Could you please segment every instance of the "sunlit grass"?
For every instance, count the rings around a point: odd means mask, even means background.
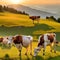
[[[19,14],[15,14],[7,12],[3,13],[0,13],[2,16],[0,16],[0,25],[11,26],[35,26],[32,24],[32,20],[30,20],[28,16]]]
[[[0,58],[4,58],[5,55],[8,54],[10,58],[18,58],[19,56],[19,52],[17,48],[13,46],[9,49],[2,49],[0,46]]]
[[[10,58],[19,58],[19,52],[16,47],[13,47],[12,45],[11,49],[1,49],[1,46],[0,49],[0,58],[2,58],[7,54],[8,54]],[[50,49],[52,49],[48,46],[46,47],[45,56],[43,56],[43,47],[41,50],[38,54],[38,56],[43,58],[44,59],[49,59],[51,56],[53,58],[57,56],[60,56],[60,52],[57,51],[55,54],[53,49],[53,52],[50,52]],[[20,55],[21,60],[29,60],[27,59],[33,60],[34,58],[34,57],[30,55],[30,46],[28,52],[28,56],[25,55],[26,50],[23,46],[22,50],[21,57]],[[33,48],[32,53],[34,56],[34,48],[38,47],[37,46],[37,42],[33,42]],[[40,58],[36,59],[39,60],[39,59]],[[3,54],[3,52],[4,52],[4,53]]]
[[[29,20],[29,16],[19,14],[15,14],[7,12],[3,12],[5,13],[0,13],[0,27],[1,25],[0,30],[0,34],[1,36],[8,35],[6,36],[11,35],[21,34],[26,35],[33,35],[34,40],[38,41],[36,40],[38,40],[37,36],[40,36],[38,35],[43,34],[47,32],[56,32],[58,38],[57,38],[59,41],[60,37],[60,32],[59,34],[60,30],[59,27],[60,29],[60,23],[55,22],[50,20],[51,21],[44,19],[45,20],[41,19],[40,18],[39,25],[35,20],[35,24],[33,24],[33,22],[30,18]],[[55,57],[60,55],[60,52],[57,51],[57,53],[52,52],[51,54],[50,49],[50,47],[48,46],[47,45],[46,52],[45,51],[46,55],[44,57],[43,54],[43,49],[40,51],[36,59],[34,60],[39,60],[40,56],[41,57],[44,59],[48,59],[50,57]],[[0,48],[0,57],[4,57],[5,54],[9,54],[9,55],[11,58],[16,57],[18,57],[19,52],[18,51],[16,47],[12,47],[10,50],[4,49],[4,50]],[[29,55],[30,53],[29,54],[30,50],[29,49],[28,56],[26,56],[24,55],[26,50],[25,49],[24,47],[22,50],[22,55],[19,57],[23,60],[29,60],[27,59],[33,60],[31,56]],[[34,55],[34,49],[37,45],[37,42],[33,42],[33,51],[32,51]],[[13,27],[14,26],[16,27]],[[18,27],[19,26],[21,27]]]

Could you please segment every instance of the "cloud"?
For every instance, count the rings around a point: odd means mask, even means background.
[[[26,0],[25,4],[60,4],[60,0]]]
[[[42,5],[46,4],[44,5],[49,4],[51,4],[49,5],[54,4],[60,4],[60,0],[22,0],[25,1],[21,4],[33,5],[35,4],[39,5],[44,4]],[[0,0],[0,4],[11,4],[10,0]]]

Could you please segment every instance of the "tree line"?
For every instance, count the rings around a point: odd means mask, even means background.
[[[57,19],[53,16],[48,17],[47,15],[46,18],[47,19],[52,19],[52,20],[57,22],[60,23],[60,18],[57,18]]]
[[[17,11],[16,9],[8,7],[9,6],[4,6],[0,5],[0,12],[2,12],[6,11],[18,14],[30,15],[24,11],[23,12],[21,11]],[[60,23],[60,18],[57,19],[53,16],[49,16],[51,17],[46,16],[46,19],[51,19],[55,21]]]
[[[0,12],[2,12],[6,11],[18,14],[30,15],[24,11],[23,12],[21,11],[17,11],[16,9],[8,7],[9,6],[4,6],[0,5]]]

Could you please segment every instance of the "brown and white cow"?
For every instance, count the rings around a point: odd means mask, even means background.
[[[44,56],[45,54],[45,50],[47,45],[50,45],[51,49],[52,52],[52,48],[55,44],[55,47],[58,42],[56,40],[56,34],[54,33],[47,33],[45,34],[44,34],[40,36],[39,37],[38,44],[37,48],[34,49],[34,56],[36,56],[40,50],[42,46],[44,48],[43,53]],[[55,48],[54,47],[54,52],[56,52]]]
[[[40,16],[30,16],[29,18],[33,20],[33,25],[35,20],[39,23]]]
[[[19,50],[21,53],[22,46],[26,48],[26,53],[25,54],[26,56],[28,52],[28,48],[30,44],[30,53],[32,56],[32,45],[33,37],[31,36],[19,35],[17,35],[13,37],[8,37],[8,42],[9,40],[11,44],[12,42],[12,40],[15,45]]]

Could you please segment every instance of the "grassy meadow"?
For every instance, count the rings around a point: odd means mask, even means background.
[[[51,20],[45,19],[43,19],[41,18],[38,24],[36,20],[34,25],[33,22],[30,18],[29,20],[29,16],[21,14],[15,14],[7,12],[6,12],[1,13],[0,11],[0,36],[6,36],[13,35],[11,36],[18,34],[23,35],[21,34],[26,35],[32,35],[34,39],[33,46],[33,50],[34,52],[34,48],[37,46],[38,36],[41,34],[43,34],[47,32],[55,32],[57,35],[57,40],[60,41],[60,28],[59,30],[60,26],[60,23],[58,23],[50,19]],[[37,57],[30,56],[28,52],[28,56],[26,56],[24,55],[25,51],[25,48],[22,49],[22,55],[20,56],[20,60],[57,60],[55,59],[60,60],[60,53],[58,50],[57,53],[53,53],[53,51],[51,54],[50,50],[49,52],[50,48],[51,47],[47,46],[46,50],[46,54],[44,57],[42,54],[43,50],[42,52],[43,49],[40,51]],[[12,53],[11,55],[11,57],[13,53],[14,54],[16,54],[12,51],[15,50],[17,51],[13,46],[12,48],[13,50],[12,50],[7,54],[11,53]],[[0,51],[4,51],[7,53],[6,51],[9,51],[7,50],[5,50],[0,48]],[[0,56],[3,56],[1,54],[3,53],[1,52]],[[59,49],[60,51],[60,46]]]

